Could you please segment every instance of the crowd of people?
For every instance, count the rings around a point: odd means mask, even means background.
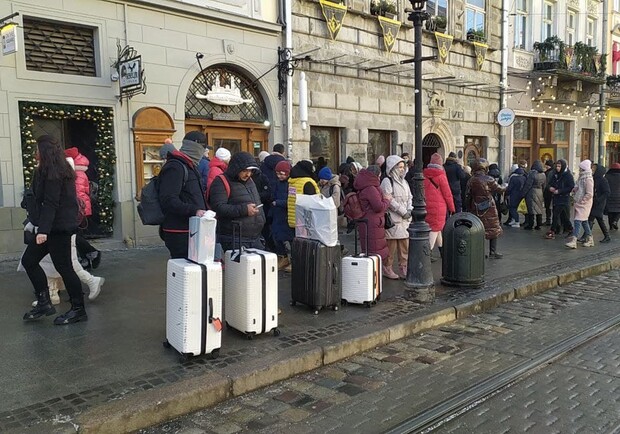
[[[295,203],[298,194],[331,197],[342,221],[348,220],[349,231],[353,228],[347,205],[351,196],[355,195],[359,216],[369,223],[358,227],[362,252],[381,255],[384,278],[403,279],[407,276],[408,245],[414,200],[413,163],[407,154],[382,156],[366,168],[349,157],[334,174],[324,158],[319,161],[300,160],[293,165],[285,156],[283,144],[275,144],[271,152],[262,151],[257,158],[248,153],[219,148],[211,159],[205,135],[198,131],[186,133],[179,150],[169,140],[162,146],[160,155],[164,161],[159,177],[159,200],[164,216],[159,233],[172,258],[185,258],[188,251],[189,216],[202,216],[210,209],[218,215],[216,260],[223,251],[232,249],[234,232],[238,230],[242,246],[267,249],[277,253],[279,270],[291,272],[291,246],[295,236]],[[440,153],[434,153],[423,170],[425,199],[431,252],[436,246],[443,255],[442,231],[450,214],[466,211],[478,216],[482,222],[489,245],[487,259],[501,259],[503,255],[498,252],[497,241],[502,232],[501,215],[507,214],[504,226],[533,231],[548,227],[543,238],[552,239],[565,234],[568,248],[593,247],[592,226],[597,221],[603,233],[602,244],[611,241],[610,231],[618,230],[620,215],[620,163],[614,163],[609,170],[588,160],[581,161],[576,179],[567,167],[567,161],[534,161],[529,169],[526,160],[513,165],[507,179],[503,180],[498,166],[481,157],[464,166],[451,152],[444,161]],[[64,149],[54,137],[42,136],[37,141],[37,165],[31,191],[25,195],[23,205],[29,215],[25,231],[33,234],[20,263],[33,285],[37,299],[23,320],[33,320],[55,313],[54,305],[59,303],[58,289],[65,287],[70,297],[71,309],[54,320],[55,324],[69,324],[87,319],[81,282],[88,284],[90,300],[97,298],[104,280],[87,272],[79,261],[80,256],[86,260],[86,268],[97,268],[101,255],[80,234],[80,224],[92,211],[85,173],[89,161],[74,148]]]

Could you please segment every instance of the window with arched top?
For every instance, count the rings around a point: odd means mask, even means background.
[[[228,65],[219,64],[205,69],[198,74],[191,84],[188,91],[185,104],[185,119],[193,119],[224,120],[263,123],[267,118],[267,111],[265,103],[258,89],[258,82],[246,76],[240,71]]]

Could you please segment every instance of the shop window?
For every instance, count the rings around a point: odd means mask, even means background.
[[[28,70],[52,73],[86,76],[97,76],[95,49],[95,28],[80,26],[63,23],[39,20],[24,16],[23,22],[24,40],[24,47],[26,66]]]
[[[531,147],[520,147],[516,146],[514,147],[513,148],[513,159],[512,157],[513,164],[517,164],[519,161],[524,160],[528,162],[528,165],[531,161]]]
[[[620,162],[620,142],[608,142],[607,141],[606,146],[607,161],[609,165]]]
[[[377,158],[381,155],[387,158],[387,156],[391,155],[391,131],[373,130],[369,130],[368,133],[367,158],[368,164],[374,164]]]
[[[532,123],[531,119],[519,117],[517,117],[514,123],[514,140],[521,141],[531,141],[531,123]]]
[[[310,158],[316,165],[320,157],[324,158],[326,165],[332,169],[332,171],[336,171],[339,160],[339,149],[340,145],[339,134],[340,130],[337,128],[311,126],[310,153]]]
[[[562,159],[563,159],[568,162],[569,160],[569,148],[567,147],[557,147],[557,160]]]
[[[568,121],[555,121],[554,124],[554,141],[559,142],[567,142],[568,140]]]
[[[620,134],[620,121],[615,120],[613,121],[612,122],[612,133],[615,134]]]

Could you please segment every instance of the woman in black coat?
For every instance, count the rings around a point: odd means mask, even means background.
[[[603,217],[608,197],[610,193],[610,187],[608,182],[605,178],[605,167],[601,165],[596,165],[596,169],[593,174],[594,190],[593,204],[588,219],[590,225],[592,228],[595,220],[597,221],[603,233],[604,237],[600,242],[605,243],[612,241],[609,235],[609,231],[604,221]]]
[[[21,261],[33,285],[38,304],[23,316],[23,320],[29,321],[54,314],[55,310],[50,300],[46,275],[39,263],[48,253],[56,269],[61,276],[70,298],[71,310],[53,320],[55,325],[62,325],[87,320],[81,283],[73,267],[71,253],[71,237],[78,229],[78,203],[75,184],[75,173],[67,161],[62,148],[56,139],[48,135],[37,138],[37,154],[39,162],[33,177],[33,195],[25,201],[29,221],[35,226],[36,239],[27,245]]]
[[[613,163],[605,176],[609,184],[610,192],[607,202],[607,210],[609,225],[611,230],[618,230],[618,221],[620,217],[620,163]]]

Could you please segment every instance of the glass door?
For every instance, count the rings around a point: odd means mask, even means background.
[[[222,146],[234,154],[241,151],[249,152],[253,154],[253,150],[249,149],[248,144],[247,133],[245,129],[219,128],[207,128],[206,133],[209,145],[212,147],[212,156]]]

